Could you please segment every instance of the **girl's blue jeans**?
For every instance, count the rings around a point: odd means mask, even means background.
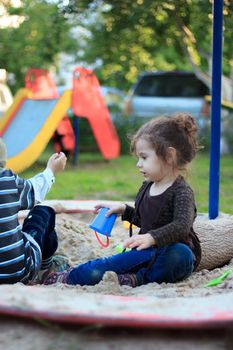
[[[173,283],[180,281],[190,276],[194,268],[195,259],[191,249],[186,245],[182,243],[174,243],[164,247],[158,248],[150,247],[150,248],[139,251],[135,249],[108,257],[91,260],[72,269],[69,274],[67,283],[73,285],[94,285],[100,282],[105,272],[109,271],[113,271],[118,274],[134,273],[137,279],[137,284],[140,285],[152,282],[162,283],[162,282]]]

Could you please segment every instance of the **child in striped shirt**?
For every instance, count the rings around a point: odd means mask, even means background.
[[[10,169],[5,168],[7,155],[6,147],[2,139],[0,139],[0,283],[10,283],[22,282],[26,284],[32,283],[40,277],[51,271],[53,266],[57,264],[57,271],[68,268],[67,259],[57,258],[53,255],[57,249],[58,243],[55,227],[55,212],[53,208],[41,205],[34,205],[43,201],[55,180],[54,175],[65,168],[66,162],[66,157],[64,153],[55,153],[49,159],[45,170],[28,180],[22,179]],[[22,226],[18,223],[18,212],[25,209],[31,209]]]

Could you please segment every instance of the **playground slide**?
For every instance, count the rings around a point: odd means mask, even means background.
[[[75,115],[87,118],[97,143],[101,152],[106,160],[117,158],[120,152],[120,142],[114,126],[111,120],[110,114],[101,93],[100,86],[97,78],[91,69],[88,69],[80,67],[76,67],[73,76],[72,108]]]
[[[87,118],[90,124],[97,143],[104,158],[108,160],[113,159],[119,156],[120,148],[119,139],[100,91],[100,87],[97,79],[92,71],[81,68],[76,68],[74,77],[72,90],[65,90],[59,94],[56,84],[50,76],[47,70],[31,68],[25,76],[26,88],[19,90],[14,99],[13,103],[9,109],[0,120],[0,135],[6,143],[8,154],[8,159],[7,166],[16,172],[20,172],[32,165],[43,151],[56,130],[59,137],[64,135],[64,130],[59,133],[58,127],[62,119],[63,123],[60,129],[65,129],[65,134],[68,138],[68,129],[64,119],[69,108],[71,108],[76,117],[82,117]],[[71,147],[69,139],[63,137],[62,141]]]
[[[52,138],[54,148],[56,153],[63,152],[68,156],[70,155],[74,155],[74,154],[76,150],[76,136],[74,130],[74,129],[67,115],[65,115],[61,121],[56,129],[54,134]]]
[[[67,90],[61,95],[59,99],[32,99],[32,92],[28,89],[20,89],[15,97],[12,105],[6,113],[5,113],[0,121],[0,135],[6,144],[8,152],[8,159],[7,166],[16,172],[20,172],[32,165],[43,151],[47,145],[58,125],[65,115],[71,104],[71,91]]]

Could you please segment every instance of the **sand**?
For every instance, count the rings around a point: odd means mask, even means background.
[[[233,259],[226,265],[211,271],[204,269],[198,272],[193,273],[190,278],[176,284],[166,283],[159,284],[154,283],[134,288],[126,286],[119,286],[110,274],[106,274],[101,282],[95,286],[70,286],[66,288],[75,288],[78,292],[98,293],[129,296],[154,296],[163,298],[186,297],[196,297],[233,292],[233,273],[221,284],[217,286],[209,288],[204,288],[204,285],[211,280],[219,276],[229,268],[233,267]],[[102,248],[99,244],[93,232],[88,226],[88,222],[90,223],[93,218],[93,214],[78,214],[74,215],[60,214],[57,217],[57,230],[60,242],[58,252],[60,254],[66,254],[69,256],[71,265],[74,266],[94,258],[111,255],[116,253],[116,245],[124,241],[128,236],[128,230],[118,217],[117,221],[112,231],[112,236],[110,240],[110,246],[107,248]],[[56,284],[55,288],[63,288],[63,286]]]
[[[154,349],[155,340],[159,349],[170,349],[179,348],[193,350],[201,349],[205,350],[212,349],[228,349],[224,346],[233,340],[220,330],[213,332],[197,331],[193,332],[180,330],[179,333],[169,330],[153,331],[149,330],[141,330],[139,335],[137,331],[127,329],[107,330],[98,325],[90,326],[66,326],[56,325],[41,320],[37,323],[18,319],[8,319],[0,318],[1,329],[0,342],[6,350],[18,348],[26,350],[55,349],[120,349]],[[27,288],[20,283],[13,286],[0,286],[2,300],[11,301],[17,307],[28,306],[36,309],[36,305],[42,303],[49,303],[50,308],[57,308],[61,307],[63,299],[70,299],[68,305],[72,305],[72,295],[82,295],[87,294],[101,296],[101,294],[123,296],[154,298],[161,300],[161,304],[165,304],[194,300],[204,297],[216,297],[217,303],[224,299],[229,301],[233,300],[233,273],[228,276],[224,282],[217,286],[205,289],[204,285],[212,279],[217,277],[229,268],[233,268],[233,259],[228,264],[210,271],[205,269],[194,273],[187,280],[174,284],[161,284],[153,283],[135,288],[119,285],[113,273],[106,273],[103,279],[97,286],[70,286],[59,284],[48,286],[38,286],[41,293],[41,300],[35,292],[35,297],[32,301],[32,294],[27,294]],[[115,254],[117,244],[124,241],[128,236],[128,230],[118,218],[113,229],[109,247],[105,249],[100,246],[93,232],[88,226],[94,216],[91,212],[83,214],[57,214],[56,227],[59,238],[59,247],[57,253],[67,255],[72,266],[82,263],[90,259]]]

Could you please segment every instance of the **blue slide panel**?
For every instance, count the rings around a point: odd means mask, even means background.
[[[8,127],[6,131],[3,136],[3,139],[6,144],[8,152],[8,158],[14,157],[30,145],[34,139],[40,131],[58,101],[56,98],[51,100],[25,100],[21,107]]]

